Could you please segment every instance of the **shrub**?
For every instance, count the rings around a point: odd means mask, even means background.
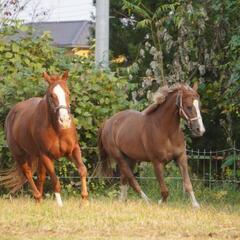
[[[43,96],[47,85],[42,77],[42,72],[47,71],[52,74],[55,73],[60,74],[65,70],[69,70],[69,78],[68,83],[71,93],[71,110],[76,122],[78,133],[80,137],[80,144],[83,148],[84,158],[89,167],[97,159],[96,150],[96,138],[98,126],[103,120],[116,112],[128,107],[130,102],[127,99],[128,86],[127,79],[109,71],[95,70],[92,59],[84,59],[78,56],[70,56],[65,54],[63,49],[53,47],[50,35],[46,33],[41,36],[33,37],[32,33],[32,29],[15,25],[5,27],[0,34],[0,71],[0,168],[10,167],[12,161],[8,151],[4,137],[4,121],[7,114],[10,109],[15,103],[34,96]],[[63,158],[57,165],[57,172],[64,176],[72,176],[75,174],[70,162]],[[20,30],[23,33],[21,39],[13,40],[16,39],[15,33]]]

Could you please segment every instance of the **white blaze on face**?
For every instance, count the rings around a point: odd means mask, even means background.
[[[193,102],[193,104],[196,110],[198,120],[197,118],[197,120],[199,125],[200,133],[202,133],[202,135],[205,131],[205,127],[204,127],[200,111],[199,105],[199,101],[195,99]]]
[[[65,128],[70,127],[71,122],[68,110],[64,108],[60,108],[59,111],[59,116],[60,124]],[[53,93],[56,94],[57,98],[58,98],[59,106],[63,106],[67,107],[66,98],[65,93],[61,86],[59,84],[55,86],[53,90]]]

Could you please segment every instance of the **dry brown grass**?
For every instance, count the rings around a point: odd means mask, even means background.
[[[154,204],[147,205],[140,201],[131,200],[126,204],[113,200],[106,199],[98,200],[91,200],[89,206],[81,206],[77,199],[69,199],[64,202],[64,207],[60,209],[53,200],[46,200],[40,205],[36,205],[32,199],[20,198],[14,200],[0,199],[0,240],[31,239],[64,239],[68,240],[81,239],[205,239],[240,239],[240,212],[228,207],[216,209],[208,206],[204,206],[199,210],[194,210],[188,205],[183,205],[172,204],[161,206]],[[235,206],[236,208],[240,209],[240,206]]]

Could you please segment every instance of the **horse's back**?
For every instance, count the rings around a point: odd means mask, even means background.
[[[132,125],[136,126],[136,123],[138,123],[142,121],[143,114],[140,112],[133,110],[127,110],[114,114],[111,118],[107,119],[104,125],[105,130],[107,130],[109,128],[113,130],[113,128],[115,129],[119,129],[126,125],[127,125],[131,128]]]
[[[41,98],[30,98],[30,99],[20,102],[13,106],[9,112],[6,118],[5,125],[5,129],[10,127],[15,121],[26,118],[27,116],[31,116],[31,115],[35,110],[38,104],[41,100]]]
[[[16,152],[16,154],[20,154],[22,152],[21,145],[24,145],[24,142],[32,141],[33,140],[29,139],[30,129],[34,112],[35,112],[36,108],[41,100],[41,98],[30,98],[30,99],[20,102],[13,106],[9,112],[6,118],[5,123],[5,133],[8,145],[11,150]]]

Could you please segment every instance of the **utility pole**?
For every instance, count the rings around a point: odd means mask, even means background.
[[[96,39],[95,60],[96,67],[104,68],[104,69],[108,68],[109,64],[109,0],[96,0],[96,31],[95,35]]]

